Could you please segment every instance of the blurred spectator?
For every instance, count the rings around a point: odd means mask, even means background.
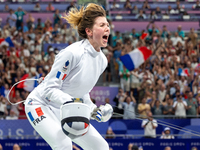
[[[153,87],[151,78],[149,77],[148,76],[147,72],[145,72],[144,76],[143,74],[143,79],[141,84],[139,88],[138,86],[139,96],[139,102],[141,102],[142,98],[145,97],[146,97],[146,102],[149,103],[151,101],[152,97]]]
[[[139,73],[139,69],[137,69],[139,68],[135,69],[132,71],[131,72],[131,81],[130,88],[131,86],[131,91],[135,94],[136,91],[138,94],[138,89],[140,85],[140,78]]]
[[[143,10],[141,8],[139,11],[139,15],[138,13],[135,17],[137,19],[146,19],[147,18],[146,15],[145,15]]]
[[[125,5],[124,3],[124,8],[127,9],[132,9],[132,6],[130,0],[126,0]]]
[[[162,14],[160,8],[161,7],[156,7],[156,8],[155,12],[157,16],[160,16]]]
[[[185,32],[182,30],[182,26],[180,24],[177,28],[177,31],[176,31],[181,38],[184,39],[185,35]]]
[[[43,28],[44,32],[44,33],[49,32],[49,33],[53,31],[52,22],[48,20],[46,20],[45,23],[45,27]]]
[[[133,15],[134,14],[138,14],[139,13],[139,9],[138,9],[137,5],[134,5],[133,9],[132,10]]]
[[[17,29],[20,30],[24,33],[28,32],[28,27],[26,25],[25,26],[23,22],[21,22],[21,26]]]
[[[28,29],[35,28],[35,19],[30,12],[28,15],[28,17],[26,21]]]
[[[167,92],[165,85],[166,84],[161,84],[159,89],[158,92],[158,99],[160,102],[160,104],[163,104],[163,102],[166,96]]]
[[[105,98],[105,104],[110,104],[110,100],[107,96],[107,98]]]
[[[7,4],[5,4],[3,12],[4,11],[5,12],[9,12],[10,10],[9,5]]]
[[[166,146],[164,150],[171,150],[171,147],[167,146],[167,148]]]
[[[155,11],[153,9],[148,17],[148,19],[152,20],[157,19],[158,19],[158,17]]]
[[[168,11],[167,9],[166,14],[170,15],[171,14],[177,14],[178,12],[173,9],[172,8],[170,4],[168,7]]]
[[[199,0],[196,0],[196,4],[195,4],[191,7],[194,9],[199,9],[200,8],[200,4]]]
[[[53,5],[51,4],[53,3],[49,3],[47,7],[46,6],[46,11],[54,11],[55,9]]]
[[[18,31],[20,27],[23,28],[21,26],[23,22],[23,18],[25,14],[26,16],[26,11],[22,9],[21,5],[19,8],[18,6],[17,12],[16,10],[15,15],[17,16],[16,27]]]
[[[166,97],[166,104],[163,108],[163,114],[166,115],[172,115],[170,116],[174,115],[173,102],[173,98],[172,100],[169,96],[167,99]],[[165,118],[166,118],[166,117],[165,116]]]
[[[66,12],[68,12],[75,8],[75,2],[73,0],[69,3],[71,4],[66,8]]]
[[[120,86],[124,91],[129,92],[130,90],[130,72],[123,64],[123,70],[119,70],[120,82]]]
[[[193,118],[196,114],[198,117],[198,106],[197,101],[194,97],[193,99],[193,93],[190,91],[188,95],[188,99],[186,99],[187,105],[187,115],[190,115],[189,118],[192,118],[193,115]]]
[[[148,0],[146,0],[143,2],[142,9],[150,9],[150,4],[149,6]]]
[[[163,25],[163,27],[161,32],[161,36],[163,39],[165,43],[167,40],[168,35],[169,37],[170,32],[168,30],[166,25]]]
[[[115,47],[117,43],[118,40],[121,40],[123,43],[123,39],[122,36],[121,36],[119,31],[116,31],[115,34],[115,36],[113,36],[112,43],[113,45],[111,46]]]
[[[125,94],[122,88],[119,88],[118,93],[113,100],[116,104],[114,105],[117,107],[114,108],[114,112],[122,114],[124,113],[124,109],[123,111],[122,106],[120,102],[120,100],[121,102],[123,98],[124,100]]]
[[[174,137],[175,136],[171,135],[171,131],[169,127],[165,127],[164,132],[162,132],[162,136],[159,138],[164,139],[174,139]]]
[[[8,114],[6,104],[6,100],[1,94],[0,99],[0,118],[3,118]]]
[[[106,139],[114,139],[115,138],[115,134],[110,126],[109,126],[106,132],[105,140]]]
[[[147,117],[149,118],[143,120],[142,123],[142,128],[144,128],[144,134],[145,138],[156,138],[156,129],[158,125],[156,120],[154,118],[153,120],[152,114],[149,110],[147,113]]]
[[[36,3],[33,10],[35,11],[39,11],[37,12],[41,11],[40,3],[38,3],[40,2]]]
[[[117,4],[116,0],[114,0],[111,6],[111,9],[118,9],[120,7],[119,4]]]
[[[13,146],[13,150],[21,150],[21,148],[18,144],[14,144]]]
[[[153,22],[155,21],[150,21],[147,26],[146,28],[150,36],[152,35],[154,31],[157,33],[161,32],[160,31],[160,28]],[[151,24],[151,28],[149,28],[150,26]]]
[[[54,22],[54,27],[55,25],[55,24],[59,23],[61,20],[61,14],[59,13],[59,9],[56,9],[54,15],[53,14]]]
[[[154,119],[155,118],[161,118],[162,113],[163,109],[163,105],[161,105],[159,100],[157,100],[153,99],[151,104],[151,108],[152,108],[153,115],[155,115]]]
[[[42,22],[41,18],[38,18],[36,23],[35,28],[36,28],[40,25],[41,28],[44,28],[45,24]]]
[[[134,145],[133,145],[131,149],[132,150],[139,150],[138,146]]]
[[[0,145],[0,150],[3,150],[3,148],[1,144]]]
[[[103,73],[103,81],[106,86],[107,82],[109,86],[109,82],[110,83],[112,79],[111,76],[112,76],[111,71],[111,62],[112,54],[107,48],[109,47],[107,47],[103,49],[102,50],[106,57],[108,62],[107,66]]]
[[[180,43],[184,44],[184,42],[180,36],[179,36],[178,32],[175,32],[174,35],[175,36],[170,39],[173,41],[173,46],[177,45],[178,42],[182,42]]]
[[[17,120],[18,119],[18,115],[17,117],[15,113],[12,109],[10,112],[10,115],[6,116],[5,120],[6,119],[7,120]]]
[[[192,147],[191,150],[198,150],[198,148],[196,147]]]
[[[134,119],[136,118],[136,114],[135,107],[137,103],[136,102],[135,98],[133,96],[133,92],[130,92],[130,96],[126,95],[125,96],[120,102],[120,103],[123,107],[124,111],[123,119]]]
[[[139,103],[138,106],[138,112],[141,118],[146,118],[147,114],[148,110],[149,112],[150,110],[151,109],[149,104],[146,103],[146,99],[145,96],[142,100],[142,103]]]
[[[7,16],[7,20],[6,20],[9,25],[10,28],[12,28],[16,26],[16,24],[17,16],[15,15],[13,10],[11,8],[9,11],[9,15]]]
[[[193,45],[197,45],[197,39],[198,37],[197,32],[196,34],[194,28],[190,28],[190,31],[188,35],[188,41],[191,41]]]
[[[175,110],[175,116],[178,117],[185,118],[186,116],[187,103],[182,99],[182,94],[178,94],[178,91],[176,95],[177,97],[177,98],[173,105],[173,107]]]
[[[0,96],[6,97],[5,96],[5,89],[4,84],[2,78],[0,78]]]

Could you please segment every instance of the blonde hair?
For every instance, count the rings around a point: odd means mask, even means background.
[[[64,18],[73,28],[77,28],[78,32],[80,37],[85,38],[87,38],[87,35],[85,31],[86,28],[90,28],[90,30],[93,26],[96,18],[99,17],[106,17],[106,13],[103,7],[93,3],[89,3],[86,8],[82,6],[79,11],[77,8],[70,10],[68,14],[66,14],[63,16],[61,17]]]

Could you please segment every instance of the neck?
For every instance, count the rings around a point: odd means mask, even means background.
[[[100,48],[97,44],[97,43],[94,42],[93,39],[90,38],[88,39],[90,43],[97,52],[100,52]]]

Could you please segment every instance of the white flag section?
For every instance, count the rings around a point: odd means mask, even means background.
[[[26,74],[21,78],[21,80],[25,80],[25,81],[18,84],[17,86],[18,88],[22,88],[27,91],[30,92],[36,87],[38,86],[38,84],[37,80],[33,80],[35,79],[39,79],[41,76],[41,74],[35,76],[30,78],[28,78],[29,76],[30,75]]]
[[[141,47],[136,49],[135,49],[129,53],[125,55],[120,57],[120,59],[126,68],[130,71],[134,70],[134,69],[139,67],[142,64],[149,58],[152,53],[153,52],[145,47]]]
[[[38,84],[37,80],[26,80],[24,83],[24,90],[29,91],[27,92],[31,92],[34,88],[38,86]],[[31,78],[28,79],[38,79],[42,76],[40,74]]]

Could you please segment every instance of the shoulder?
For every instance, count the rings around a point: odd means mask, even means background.
[[[80,42],[76,42],[68,46],[64,49],[59,52],[60,55],[66,54],[70,55],[74,58],[81,58],[82,54],[84,53],[84,49],[81,45],[82,41],[78,41]]]

